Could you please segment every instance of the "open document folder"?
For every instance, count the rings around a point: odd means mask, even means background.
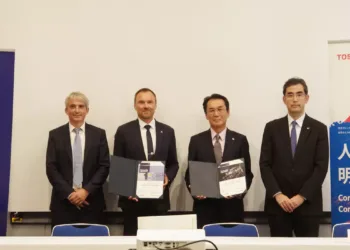
[[[219,166],[215,163],[202,162],[194,161],[189,161],[190,180],[191,186],[191,192],[192,196],[199,196],[203,195],[209,198],[220,198],[235,195],[242,194],[246,189],[245,165],[243,159],[230,160],[232,161],[222,162]]]
[[[164,173],[165,167],[164,163],[160,161],[142,161],[134,160],[116,156],[111,156],[111,163],[109,180],[109,184],[108,188],[110,193],[124,196],[129,197],[129,196],[141,198],[157,199],[162,198],[163,194]]]

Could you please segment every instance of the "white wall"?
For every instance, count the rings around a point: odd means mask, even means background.
[[[265,123],[286,113],[282,100],[282,85],[288,77],[297,76],[305,78],[310,87],[310,101],[307,108],[308,114],[327,124],[331,123],[330,119],[327,40],[349,39],[350,1],[344,0],[299,0],[289,1],[271,0],[201,1],[181,0],[173,1],[57,0],[0,0],[0,49],[16,49],[16,63],[10,196],[9,211],[47,211],[50,192],[50,187],[45,175],[45,154],[48,131],[66,122],[64,111],[64,99],[69,92],[79,90],[87,94],[91,102],[90,114],[87,121],[106,129],[110,148],[113,149],[113,136],[118,126],[136,117],[133,107],[133,93],[141,87],[149,87],[157,93],[158,99],[157,119],[172,126],[176,132],[179,159],[182,168],[178,176],[177,185],[179,185],[184,170],[190,136],[208,128],[201,106],[203,97],[216,91],[229,97],[231,107],[231,116],[227,126],[246,135],[249,140],[255,177],[252,188],[246,198],[246,210],[257,211],[263,209],[264,189],[260,179],[258,160],[262,134]],[[172,198],[172,209],[189,209],[191,204],[187,196],[184,204],[184,191],[177,186]],[[325,201],[324,208],[329,212],[329,177],[324,186]]]

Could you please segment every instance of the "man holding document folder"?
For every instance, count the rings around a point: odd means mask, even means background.
[[[219,174],[215,181],[221,183],[222,180],[229,179],[233,176],[245,177],[243,184],[243,191],[236,195],[224,196],[226,195],[216,196],[214,195],[210,198],[203,195],[194,195],[194,202],[193,209],[197,215],[197,219],[198,229],[207,224],[225,222],[243,222],[243,215],[244,211],[243,198],[252,183],[253,175],[251,171],[251,164],[248,141],[245,136],[227,128],[226,123],[229,116],[229,103],[226,97],[218,94],[213,94],[204,99],[203,107],[206,117],[210,124],[210,129],[191,137],[188,156],[189,166],[186,173],[186,184],[192,195],[195,190],[191,190],[191,180],[198,181],[199,177],[203,180],[209,174],[204,172],[208,165],[214,165],[213,169]],[[194,168],[196,163],[199,168],[203,166],[203,172],[197,172],[195,177],[191,175],[195,172],[190,170],[192,162]],[[213,180],[209,180],[199,184],[205,189]],[[237,187],[231,184],[231,188],[235,189]]]
[[[154,119],[154,114],[157,106],[155,93],[146,87],[137,91],[134,98],[134,107],[138,115],[138,119],[132,121],[120,126],[117,130],[115,137],[114,148],[114,155],[129,159],[141,161],[160,161],[165,163],[164,186],[164,190],[162,198],[158,199],[141,199],[134,197],[129,197],[121,196],[119,200],[119,205],[122,209],[124,214],[124,235],[136,235],[137,229],[137,217],[142,216],[149,216],[165,214],[170,207],[169,194],[169,187],[176,176],[179,167],[177,159],[175,134],[173,129],[167,125],[159,122]],[[147,174],[143,174],[145,180],[147,180]]]

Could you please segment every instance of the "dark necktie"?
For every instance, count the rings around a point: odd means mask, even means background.
[[[294,156],[297,144],[297,140],[296,127],[297,124],[296,121],[294,121],[292,122],[291,137],[291,144],[292,154],[294,158]]]
[[[144,128],[146,128],[147,132],[146,133],[147,143],[148,159],[149,160],[151,159],[154,154],[153,149],[153,144],[152,137],[150,131],[151,126],[149,125],[145,125]]]

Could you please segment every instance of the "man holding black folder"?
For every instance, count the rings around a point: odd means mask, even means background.
[[[197,215],[197,220],[198,228],[202,228],[205,224],[228,222],[243,222],[244,209],[243,200],[244,195],[251,185],[253,177],[251,170],[251,164],[248,141],[245,136],[234,131],[229,130],[226,125],[227,120],[229,116],[229,102],[226,97],[218,94],[213,94],[204,99],[203,108],[207,119],[210,125],[210,129],[196,135],[192,136],[189,144],[188,161],[207,162],[220,164],[222,162],[229,161],[240,158],[244,158],[246,181],[246,192],[240,195],[225,197],[221,199],[209,198],[201,195],[194,197],[193,209]],[[190,177],[190,172],[188,167],[185,178],[187,187],[191,190]]]
[[[161,161],[165,162],[164,191],[162,199],[139,199],[135,197],[120,197],[119,201],[119,205],[122,209],[124,214],[124,235],[136,235],[137,229],[137,217],[142,216],[164,215],[170,208],[169,193],[169,188],[172,182],[175,178],[179,167],[177,158],[175,134],[173,129],[169,126],[159,122],[154,119],[154,115],[157,104],[156,96],[154,92],[146,87],[137,91],[134,98],[134,107],[138,115],[138,119],[129,122],[118,127],[115,137],[114,146],[114,155],[130,159],[144,161]]]

